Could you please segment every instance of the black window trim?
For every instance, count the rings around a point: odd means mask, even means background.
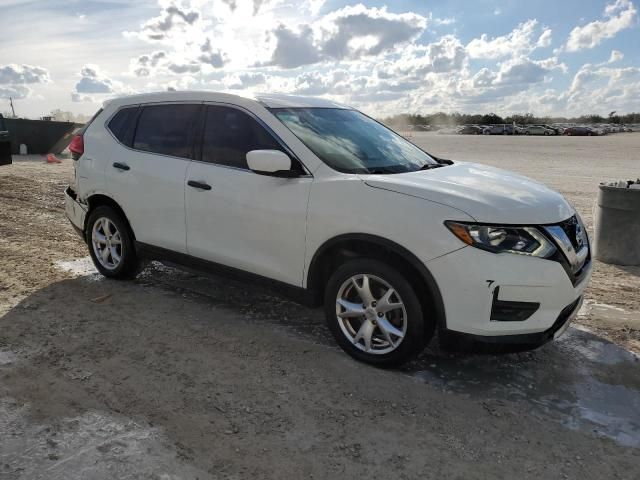
[[[310,171],[306,166],[284,141],[278,136],[274,130],[255,114],[242,106],[226,102],[210,101],[203,101],[204,107],[201,112],[201,116],[197,130],[197,136],[199,137],[196,142],[194,159],[192,161],[222,168],[226,168],[238,171],[254,173],[251,169],[238,167],[211,162],[203,161],[202,156],[204,133],[204,125],[206,118],[206,106],[219,106],[231,108],[243,112],[253,119],[271,135],[289,157],[299,165],[304,173],[294,178],[314,178]]]

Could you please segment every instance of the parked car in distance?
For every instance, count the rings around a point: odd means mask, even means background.
[[[558,193],[524,177],[484,165],[440,159],[424,151],[376,121],[354,109],[323,99],[282,95],[242,96],[209,92],[166,92],[112,99],[72,141],[69,148],[74,154],[75,181],[65,190],[66,214],[86,243],[97,270],[108,278],[125,279],[136,275],[143,259],[159,259],[206,271],[233,275],[264,283],[311,305],[324,305],[327,324],[339,345],[352,357],[379,366],[398,365],[416,356],[438,331],[443,340],[471,339],[495,343],[520,343],[530,348],[560,336],[579,309],[592,267],[589,243],[584,225],[573,207]]]
[[[597,132],[590,128],[585,126],[576,126],[567,128],[564,132],[564,135],[571,136],[596,136]]]
[[[483,128],[479,126],[475,125],[466,125],[461,127],[457,130],[457,134],[464,134],[477,135],[482,134],[483,130]]]
[[[553,125],[548,125],[546,124],[541,126],[547,129],[552,130],[554,135],[561,135],[564,129],[558,126]]]
[[[564,131],[567,127],[566,125],[558,124],[553,124],[548,127],[551,128],[556,132],[556,135],[562,135]]]
[[[514,135],[514,129],[513,125],[505,124],[500,124],[498,125],[494,125],[487,127],[483,130],[483,134],[490,135]]]
[[[556,131],[553,129],[544,125],[528,125],[525,130],[525,135],[543,135],[547,136],[556,134]]]

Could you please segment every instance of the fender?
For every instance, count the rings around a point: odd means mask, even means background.
[[[321,290],[323,286],[319,285],[320,277],[319,273],[321,266],[319,261],[326,252],[332,248],[340,244],[356,243],[373,245],[383,248],[392,252],[400,257],[410,265],[420,276],[424,282],[432,298],[433,304],[433,310],[437,321],[437,325],[441,327],[446,327],[446,322],[444,306],[440,290],[434,277],[424,264],[414,254],[404,247],[386,238],[370,234],[360,233],[352,233],[339,235],[328,240],[320,246],[314,254],[309,266],[305,277],[307,290],[312,292]]]

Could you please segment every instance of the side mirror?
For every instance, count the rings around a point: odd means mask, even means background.
[[[277,150],[253,150],[246,154],[247,165],[252,171],[258,174],[280,177],[294,177],[298,174],[291,169],[292,165],[290,157],[286,154]]]

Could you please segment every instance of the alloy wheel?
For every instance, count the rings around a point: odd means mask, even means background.
[[[95,256],[100,265],[109,270],[115,270],[121,263],[123,252],[122,238],[120,233],[113,221],[105,217],[100,217],[94,223],[92,230],[92,245]]]
[[[392,352],[400,345],[405,337],[407,329],[407,314],[405,306],[398,292],[386,281],[380,277],[368,274],[356,274],[347,279],[339,288],[336,300],[336,317],[343,333],[354,346],[366,353],[380,355]]]

